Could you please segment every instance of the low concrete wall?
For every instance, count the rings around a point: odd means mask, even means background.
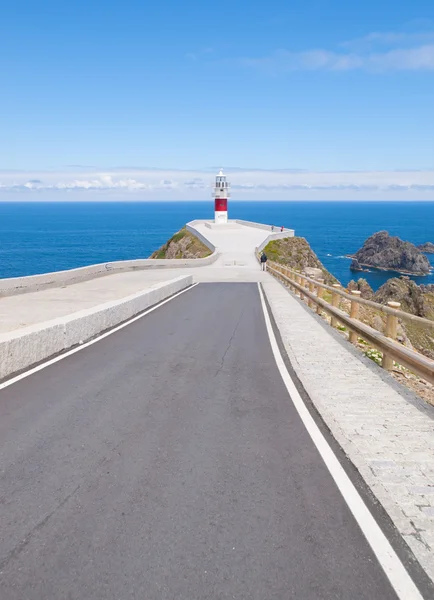
[[[188,287],[193,283],[193,276],[186,276],[176,278],[166,282],[155,285],[145,291],[128,296],[119,300],[110,302],[57,319],[8,333],[0,334],[0,381],[28,368],[33,365],[91,339],[97,335],[125,321],[159,302]]]
[[[195,220],[186,224],[186,229],[195,236],[207,247],[214,253],[217,253],[217,248],[204,236],[195,228],[195,225],[204,223],[206,227],[209,224],[205,221],[201,220]],[[206,257],[209,258],[211,257]]]
[[[68,270],[23,277],[0,279],[0,297],[10,296],[73,284],[104,276],[128,271],[154,269],[169,268],[197,267],[206,266],[216,261],[219,255],[216,249],[207,241],[207,246],[214,252],[209,257],[194,259],[140,259],[128,261],[119,261],[99,264]],[[196,232],[192,232],[203,241],[201,236]]]
[[[214,228],[219,229],[228,228],[232,225],[235,226],[237,224],[262,230],[269,231],[270,235],[255,249],[258,252],[262,251],[265,246],[271,241],[295,236],[295,230],[286,228],[281,231],[276,226],[272,232],[272,226],[264,224],[242,220],[229,220],[227,225],[215,225],[212,221],[202,220],[195,220],[186,225],[188,230],[199,238],[209,248],[218,251],[200,232],[196,230],[195,225],[199,224],[203,224],[208,228],[212,229]]]
[[[258,223],[242,220],[236,220],[236,223],[247,226],[268,231],[273,232],[272,228],[273,226],[264,224]],[[290,229],[284,228],[283,232],[280,232],[280,227],[274,226],[274,230],[274,235],[277,235],[277,233],[282,233],[283,237],[294,237],[294,230]]]
[[[275,240],[280,239],[284,239],[290,237],[294,237],[294,230],[283,229],[285,230],[283,232],[273,233],[268,236],[257,248],[257,251],[262,251],[269,242]]]

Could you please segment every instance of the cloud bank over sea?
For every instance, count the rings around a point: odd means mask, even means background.
[[[64,169],[40,171],[0,171],[0,200],[15,201],[26,200],[45,201],[78,200],[85,201],[108,200],[206,200],[210,197],[217,168],[190,170],[135,168],[121,168],[101,169],[94,167],[73,166]],[[364,171],[325,172],[284,169],[275,170],[233,168],[225,168],[232,185],[232,196],[234,200],[330,200],[434,200],[434,170]]]

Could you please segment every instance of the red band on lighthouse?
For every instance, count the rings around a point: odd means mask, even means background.
[[[216,198],[215,201],[215,212],[227,212],[227,198]]]

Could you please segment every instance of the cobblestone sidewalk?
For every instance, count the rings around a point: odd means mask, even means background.
[[[312,401],[339,443],[383,506],[430,578],[434,580],[434,409],[400,386],[383,370],[353,348],[350,343],[340,338],[327,325],[275,280],[270,278],[262,284],[291,363]]]

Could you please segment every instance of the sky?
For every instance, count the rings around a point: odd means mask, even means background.
[[[434,200],[434,0],[269,0],[265,2],[168,0],[155,3],[132,0],[106,1],[13,0],[2,4],[0,15],[0,200],[204,200],[210,197],[213,176],[221,166],[229,173],[233,199],[341,199]]]

